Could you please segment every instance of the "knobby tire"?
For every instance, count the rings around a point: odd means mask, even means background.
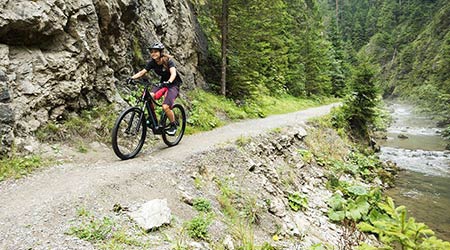
[[[178,104],[174,104],[173,108],[172,106],[172,110],[174,113],[175,117],[175,121],[177,124],[177,131],[175,135],[173,136],[169,135],[164,132],[162,133],[162,137],[165,144],[170,147],[177,145],[181,140],[184,134],[186,126],[186,114],[184,109],[182,105]],[[163,118],[163,124],[168,127],[170,123],[170,122],[168,118],[164,113],[162,120]]]
[[[125,160],[135,157],[139,153],[143,146],[145,141],[146,137],[147,128],[145,122],[145,117],[143,111],[136,107],[130,107],[122,112],[117,119],[113,128],[112,135],[112,146],[115,153],[120,159]]]

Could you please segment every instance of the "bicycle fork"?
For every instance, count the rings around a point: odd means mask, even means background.
[[[126,130],[125,131],[126,134],[136,135],[139,131],[141,126],[139,125],[143,122],[144,112],[141,112],[140,116],[139,114],[139,119],[136,127],[134,128],[133,129],[133,124],[135,120],[135,116],[136,114],[137,113],[133,112],[128,122],[128,125]]]

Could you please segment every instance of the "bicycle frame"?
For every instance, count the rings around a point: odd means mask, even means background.
[[[144,85],[144,89],[140,99],[135,106],[139,108],[143,111],[141,116],[139,119],[139,123],[146,122],[146,126],[150,127],[155,135],[163,134],[165,125],[160,123],[159,125],[159,121],[165,121],[164,120],[165,113],[163,113],[158,121],[155,111],[155,106],[160,107],[163,106],[154,100],[161,98],[168,91],[167,87],[164,87],[160,90],[155,93],[155,98],[152,97],[148,89],[151,83],[147,81],[140,82],[142,81],[136,81]],[[147,111],[149,117],[145,117],[145,108]],[[144,104],[140,107],[138,106],[141,101]],[[151,122],[148,125],[147,121]]]

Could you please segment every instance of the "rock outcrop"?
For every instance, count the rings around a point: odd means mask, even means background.
[[[174,57],[185,83],[184,88],[205,84],[198,68],[200,53],[205,48],[199,48],[198,25],[187,0],[71,0],[67,1],[57,0],[34,1],[22,0],[0,0],[0,129],[1,153],[6,153],[16,137],[26,137],[32,134],[36,129],[50,121],[62,119],[68,114],[104,102],[122,102],[117,90],[123,79],[144,66],[148,56],[147,45],[155,41],[162,41]]]

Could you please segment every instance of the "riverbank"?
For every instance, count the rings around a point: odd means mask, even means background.
[[[447,208],[450,207],[450,155],[448,150],[445,150],[446,143],[440,135],[440,130],[429,116],[414,112],[414,107],[410,105],[397,103],[392,103],[388,105],[393,121],[387,132],[387,139],[381,145],[381,151],[380,155],[381,159],[395,162],[402,170],[396,180],[395,188],[387,190],[387,195],[392,196],[398,205],[405,205],[408,209],[409,214],[414,217],[419,221],[423,222],[436,232],[439,237],[446,240],[450,240],[450,215]]]

